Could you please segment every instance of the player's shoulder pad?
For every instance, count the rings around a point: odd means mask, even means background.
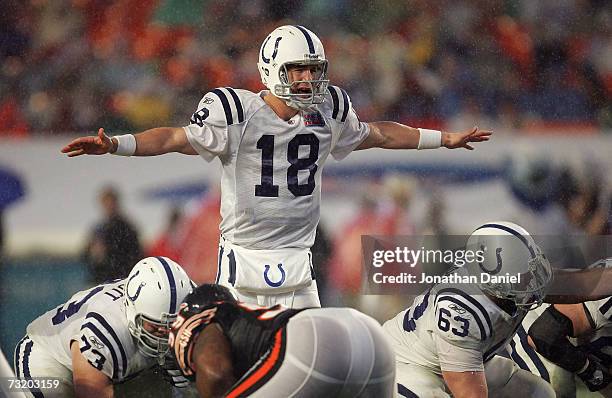
[[[320,111],[326,116],[331,118],[339,122],[344,123],[352,106],[350,98],[345,90],[337,86],[329,85],[326,91],[325,99],[324,103],[319,106]]]
[[[205,94],[198,104],[198,110],[191,116],[190,123],[196,124],[202,127],[205,121],[211,124],[229,126],[242,123],[248,118],[248,114],[252,111],[253,105],[258,95],[247,90],[237,89],[227,87],[214,89]]]
[[[128,361],[135,349],[125,316],[121,310],[117,311],[110,310],[119,306],[108,306],[104,309],[97,306],[90,306],[81,326],[78,343],[82,354],[92,365],[114,380],[119,380],[125,378],[128,367]]]
[[[485,304],[479,298],[483,296],[477,296],[471,295],[460,289],[456,288],[443,288],[437,292],[435,303],[435,323],[434,330],[445,339],[454,341],[471,339],[479,341],[483,341],[492,336],[493,328],[490,315]]]

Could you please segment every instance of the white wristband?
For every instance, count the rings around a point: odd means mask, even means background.
[[[130,134],[126,134],[124,135],[120,135],[111,137],[117,139],[118,145],[117,143],[117,148],[113,155],[124,156],[131,156],[135,154],[136,148],[136,140],[134,135]]]
[[[441,131],[437,130],[433,130],[418,128],[420,134],[419,141],[417,149],[421,150],[424,149],[435,149],[441,147]]]

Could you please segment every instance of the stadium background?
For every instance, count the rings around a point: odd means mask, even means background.
[[[359,298],[361,260],[359,237],[363,234],[465,234],[484,220],[503,219],[521,223],[534,234],[610,235],[610,186],[612,171],[612,8],[609,2],[598,0],[339,1],[59,0],[4,1],[0,15],[0,206],[3,233],[0,272],[0,348],[9,354],[30,320],[88,285],[88,273],[81,256],[90,227],[101,217],[96,198],[102,188],[110,184],[118,188],[125,213],[137,228],[146,253],[160,237],[169,238],[161,249],[173,254],[198,282],[211,281],[216,271],[219,164],[207,164],[197,157],[167,155],[158,158],[130,159],[107,156],[67,159],[58,150],[72,138],[104,127],[111,134],[139,131],[159,125],[185,125],[203,93],[217,86],[262,90],[256,66],[258,48],[267,33],[280,24],[299,23],[319,34],[326,48],[332,83],[346,88],[362,121],[393,119],[415,126],[459,131],[476,125],[496,131],[491,143],[478,145],[476,151],[381,152],[373,150],[355,153],[341,163],[329,162],[324,173],[321,227],[327,239],[318,246],[320,278],[324,279],[324,305],[353,305],[383,320],[411,302],[406,298]],[[183,212],[176,229],[167,232],[168,217],[175,208]]]

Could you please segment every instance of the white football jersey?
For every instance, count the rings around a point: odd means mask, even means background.
[[[601,300],[586,302],[582,304],[593,329],[593,332],[578,339],[570,339],[574,343],[583,347],[604,361],[608,366],[612,366],[612,298],[606,298]],[[519,367],[529,371],[551,382],[551,367],[556,366],[545,359],[530,346],[527,339],[529,329],[535,321],[551,304],[544,304],[527,314],[509,347],[509,354]],[[588,268],[612,268],[612,258],[603,258],[588,266]]]
[[[596,356],[603,361],[606,366],[612,366],[612,296],[604,299],[595,301],[589,301],[582,304],[593,331],[576,339],[569,339],[576,345],[581,347],[586,351]],[[550,368],[551,364],[547,361],[528,344],[527,339],[529,329],[535,321],[551,304],[544,304],[538,308],[530,312],[523,321],[510,345],[510,355],[520,368],[528,370],[550,382],[551,381]]]
[[[27,333],[31,340],[42,347],[63,365],[72,370],[72,363],[70,345],[73,340],[78,343],[82,354],[90,364],[112,379],[113,383],[121,382],[133,377],[143,370],[155,365],[155,359],[146,357],[139,352],[135,341],[129,332],[127,319],[123,307],[124,287],[125,279],[115,282],[99,285],[88,290],[78,292],[71,297],[69,301],[47,312],[29,324],[27,328]]]
[[[466,370],[482,370],[482,364],[504,349],[514,334],[527,312],[519,308],[513,316],[505,312],[490,299],[475,285],[453,283],[455,284],[436,284],[428,291],[415,298],[412,306],[384,324],[383,327],[389,336],[395,350],[397,361],[410,364],[415,364],[427,368],[437,374],[441,374],[441,366],[435,338],[441,338],[444,342],[460,349],[481,353],[475,358],[457,358],[457,362],[467,361],[463,364]],[[463,269],[456,272],[461,275],[467,275]]]
[[[359,121],[346,92],[338,87],[330,86],[324,102],[313,112],[300,112],[288,121],[280,119],[262,98],[268,91],[258,93],[226,87],[213,90],[203,97],[185,130],[192,147],[208,162],[218,156],[222,165],[221,190],[221,232],[228,241],[243,248],[258,249],[307,248],[312,246],[320,214],[321,176],[324,164],[329,154],[339,161],[355,149],[369,135],[369,126]]]
[[[551,383],[551,373],[550,369],[551,363],[547,361],[530,346],[528,342],[528,333],[529,329],[533,323],[550,305],[545,303],[534,309],[527,314],[508,347],[510,356],[519,367],[541,377]]]
[[[583,303],[587,316],[594,330],[590,333],[577,339],[578,346],[585,347],[588,352],[597,356],[608,367],[612,367],[612,296],[604,299],[596,301],[591,301]]]

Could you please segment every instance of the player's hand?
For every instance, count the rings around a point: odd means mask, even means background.
[[[583,372],[576,374],[582,380],[591,392],[595,392],[606,388],[612,381],[612,377],[606,367],[593,355],[589,355],[588,360],[589,362],[587,368]]]
[[[99,128],[97,136],[93,136],[81,137],[74,140],[61,149],[61,153],[66,153],[68,157],[72,157],[86,154],[91,155],[100,155],[108,153],[112,150],[113,146],[111,138],[104,133],[104,128]]]
[[[469,150],[475,149],[469,143],[488,141],[492,135],[492,131],[484,131],[475,126],[475,127],[468,131],[461,133],[454,133],[442,132],[442,146],[450,149],[461,148],[465,148]]]

